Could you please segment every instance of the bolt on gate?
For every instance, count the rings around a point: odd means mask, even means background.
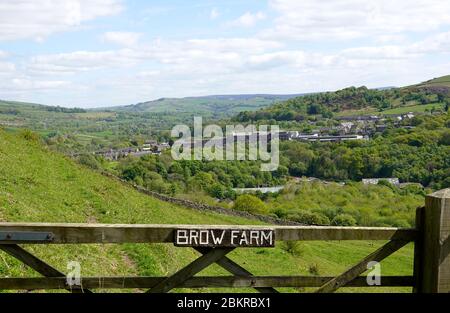
[[[413,292],[450,292],[450,189],[445,189],[426,196],[425,206],[416,210],[416,227],[412,229],[365,227],[293,226],[237,226],[195,225],[87,224],[13,223],[0,223],[0,249],[32,268],[44,277],[34,278],[0,278],[0,289],[21,290],[37,290],[64,289],[78,293],[82,292],[89,293],[94,289],[139,288],[151,293],[168,292],[175,288],[227,287],[238,288],[254,288],[260,292],[277,292],[276,288],[285,287],[317,287],[316,292],[333,292],[342,287],[368,287],[365,276],[361,276],[367,269],[367,264],[373,261],[380,262],[410,242],[415,243],[413,276],[383,276],[383,287],[406,286],[413,287]],[[83,277],[79,286],[68,286],[65,274],[26,251],[20,244],[97,244],[101,243],[172,243],[179,247],[190,247],[200,252],[201,256],[169,277]],[[233,249],[251,247],[274,247],[276,241],[302,241],[360,240],[379,240],[388,242],[336,277],[291,276],[256,276],[227,256]],[[231,276],[194,276],[215,262],[231,274]]]

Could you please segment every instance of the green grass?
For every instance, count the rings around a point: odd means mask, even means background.
[[[379,112],[379,114],[399,114],[411,112],[420,113],[434,109],[443,109],[445,104],[441,103],[433,103],[431,104],[422,105],[418,105],[399,107]]]
[[[25,140],[18,134],[10,134],[0,130],[0,221],[107,223],[159,223],[182,224],[254,224],[255,221],[209,213],[195,211],[166,203],[139,193],[127,186],[82,167],[62,156],[49,151],[38,143]],[[196,252],[186,248],[176,248],[170,244],[125,244],[123,245],[81,245],[47,246],[31,245],[26,248],[65,273],[67,261],[79,261],[82,266],[82,275],[88,276],[99,275],[111,276],[134,275],[167,275],[181,268],[196,257]],[[316,266],[320,275],[330,275],[337,274],[377,248],[382,242],[302,242],[300,246],[300,254],[294,256],[283,249],[279,242],[276,248],[268,249],[238,249],[231,254],[232,258],[256,274],[265,275],[293,274],[300,275],[309,275],[310,266]],[[408,246],[383,262],[382,273],[390,275],[410,275],[412,271],[412,248]],[[38,275],[26,268],[17,261],[0,252],[0,277],[15,277],[36,276]],[[223,270],[214,265],[204,272],[209,275],[226,274]],[[409,291],[411,288],[391,288],[383,291]],[[345,291],[363,291],[360,289],[349,288]],[[285,291],[296,291],[294,288]]]
[[[410,112],[417,113],[422,113],[426,111],[429,111],[433,109],[444,109],[444,103],[432,103],[424,105],[415,104],[403,106],[399,106],[394,108],[381,111],[379,111],[374,108],[367,108],[359,110],[348,110],[342,111],[336,114],[337,117],[349,116],[358,115],[378,115],[401,114]]]
[[[450,87],[450,75],[446,75],[448,76],[444,76],[436,78],[433,79],[422,83],[417,86],[443,86]]]

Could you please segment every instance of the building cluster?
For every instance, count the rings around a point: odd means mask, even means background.
[[[103,151],[97,151],[93,153],[96,155],[100,155],[107,159],[113,160],[117,160],[131,155],[131,156],[140,157],[146,155],[152,154],[159,155],[163,151],[170,148],[170,145],[167,143],[159,143],[155,140],[149,140],[144,143],[141,147],[130,147],[118,149],[111,149]]]
[[[366,140],[378,132],[382,132],[387,129],[388,125],[399,126],[402,120],[414,118],[414,113],[404,113],[406,114],[387,115],[383,116],[379,115],[345,116],[335,118],[339,123],[339,125],[330,127],[321,127],[306,133],[294,130],[287,131],[279,131],[278,136],[281,141],[325,142],[338,142],[356,140]],[[95,152],[96,155],[101,155],[108,159],[116,160],[130,155],[138,157],[149,154],[160,154],[162,151],[170,148],[169,143],[159,143],[155,140],[148,140],[140,147],[132,147]],[[207,144],[226,147],[227,141],[236,142],[240,141],[247,143],[253,138],[259,140],[263,135],[269,142],[273,136],[274,132],[236,132],[228,137],[195,139],[182,143],[184,147],[190,145],[193,149],[197,144],[203,147]],[[404,127],[413,127],[411,126],[401,126]]]
[[[411,112],[407,113],[401,114],[380,115],[362,116],[348,116],[336,117],[335,119],[340,122],[340,125],[336,127],[333,131],[343,134],[353,133],[358,134],[365,136],[371,136],[377,132],[382,132],[387,129],[388,125],[396,127],[400,126],[400,122],[405,120],[412,119],[415,115]]]
[[[355,134],[343,135],[324,135],[317,133],[307,134],[303,134],[297,131],[287,131],[285,132],[280,132],[279,137],[280,135],[280,140],[290,140],[303,141],[312,142],[316,141],[321,142],[338,142],[352,140],[359,140],[368,139],[367,137],[360,135]]]
[[[381,181],[385,181],[397,186],[399,186],[400,183],[399,178],[365,178],[361,180],[364,185],[375,185],[379,183]]]

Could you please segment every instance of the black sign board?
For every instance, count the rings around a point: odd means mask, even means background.
[[[196,247],[274,247],[275,243],[275,232],[271,229],[219,229],[214,228],[210,229],[177,229],[175,232],[175,246]]]

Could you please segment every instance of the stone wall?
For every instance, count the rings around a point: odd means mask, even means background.
[[[103,176],[104,175],[117,180],[127,185],[132,187],[138,191],[145,194],[166,202],[182,206],[200,211],[205,211],[232,216],[255,220],[270,224],[279,225],[289,225],[294,226],[305,225],[293,221],[277,218],[271,216],[256,214],[254,214],[247,212],[228,209],[218,206],[213,206],[188,200],[182,199],[177,198],[162,194],[149,190],[141,186],[129,182],[107,172],[103,172]]]

